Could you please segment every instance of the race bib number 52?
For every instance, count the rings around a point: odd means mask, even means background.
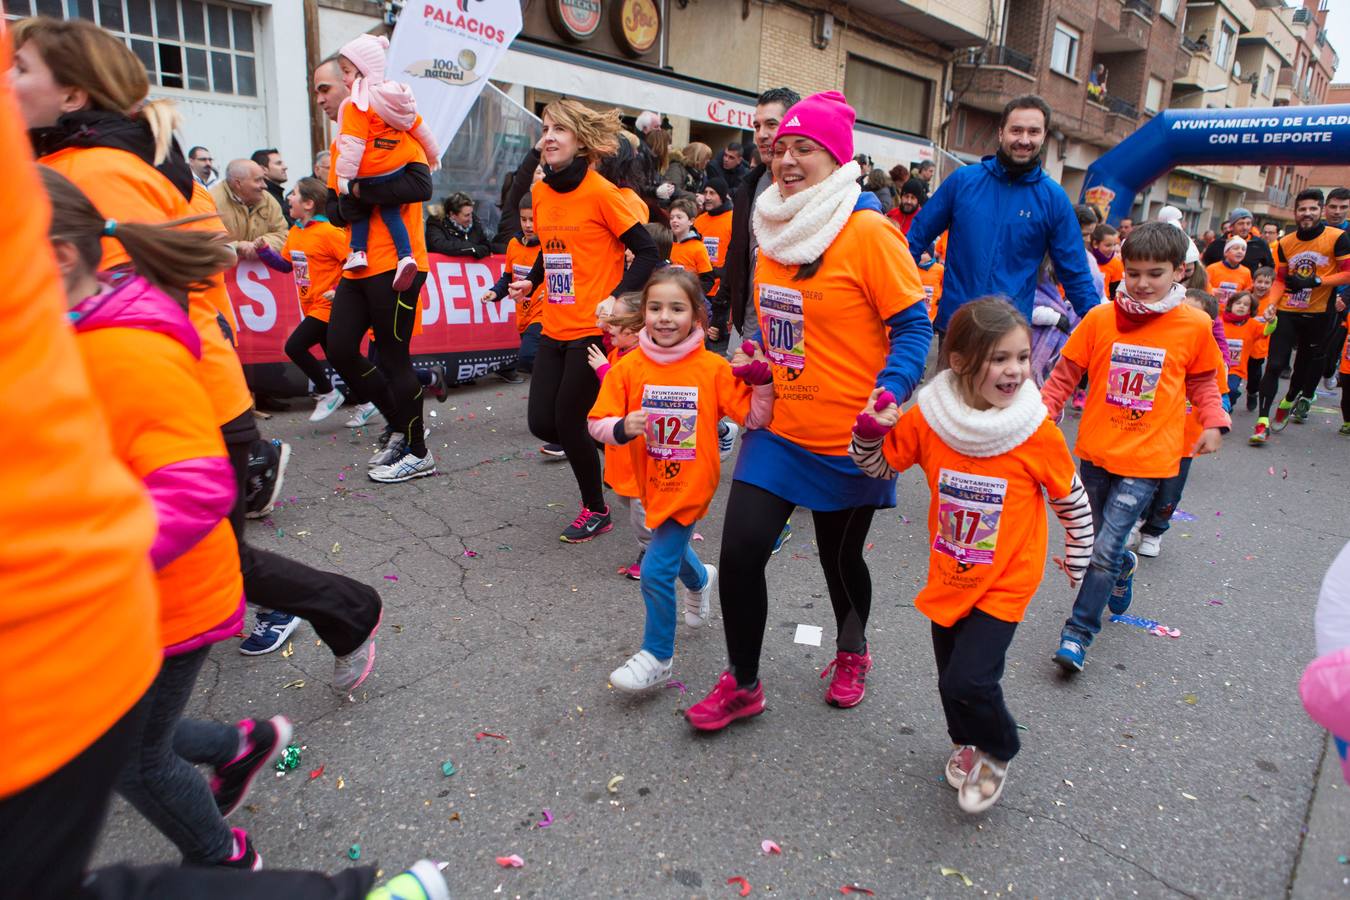
[[[1166,351],[1158,348],[1133,345],[1118,342],[1113,344],[1107,383],[1106,400],[1108,404],[1130,410],[1150,411],[1153,407],[1162,374]]]
[[[768,357],[774,364],[799,371],[805,368],[805,342],[802,297],[800,291],[765,284],[759,286],[759,310],[761,329],[765,337]]]
[[[311,285],[307,258],[304,252],[292,249],[290,256],[293,268],[292,272],[294,283],[298,291],[302,296],[306,293],[306,289]]]
[[[697,387],[644,385],[642,409],[648,415],[645,438],[648,455],[656,460],[695,460],[697,421],[698,391]]]
[[[993,563],[1007,485],[1006,479],[977,476],[941,468],[938,481],[938,528],[932,549],[965,564],[987,565]]]
[[[545,253],[544,262],[548,303],[569,305],[577,303],[574,291],[573,266],[572,256],[568,253]]]

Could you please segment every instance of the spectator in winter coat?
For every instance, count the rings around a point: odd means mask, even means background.
[[[915,176],[906,181],[901,189],[898,204],[886,214],[894,220],[903,232],[907,235],[915,217],[927,200],[927,191],[925,183]]]
[[[879,168],[873,168],[871,172],[865,177],[863,186],[864,190],[873,194],[877,199],[883,212],[889,212],[896,204],[894,185],[885,171]]]
[[[1242,264],[1254,274],[1257,269],[1264,267],[1275,268],[1274,257],[1270,248],[1253,227],[1253,217],[1251,212],[1244,208],[1233,209],[1225,223],[1231,236],[1240,237],[1247,241],[1247,252]],[[1226,241],[1214,240],[1205,247],[1202,257],[1202,261],[1205,267],[1219,261],[1223,258]]]
[[[743,146],[738,142],[733,142],[726,147],[722,154],[719,174],[731,190],[735,190],[743,178],[750,170],[743,157]]]
[[[456,192],[445,200],[443,217],[428,219],[426,226],[426,243],[428,251],[448,256],[467,257],[482,259],[492,254],[490,246],[481,224],[474,214],[475,203],[467,194]]]
[[[241,159],[230,162],[226,168],[226,177],[210,190],[221,220],[230,238],[230,245],[241,259],[256,259],[255,242],[260,238],[265,238],[274,251],[280,251],[286,240],[288,226],[280,208],[267,189],[264,170],[251,160]]]

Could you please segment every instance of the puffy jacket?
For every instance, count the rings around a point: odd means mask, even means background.
[[[491,246],[481,223],[475,215],[470,228],[466,230],[460,227],[457,222],[447,217],[429,219],[426,224],[425,231],[427,249],[431,252],[449,256],[461,257],[484,258],[491,254]]]
[[[943,332],[955,311],[967,302],[991,294],[1004,296],[1030,321],[1040,264],[1048,251],[1070,303],[1081,315],[1101,301],[1101,294],[1094,287],[1077,218],[1065,191],[1039,167],[1014,180],[994,156],[986,156],[979,165],[964,166],[949,175],[916,216],[908,232],[909,247],[916,260],[947,229],[949,233],[943,291],[934,325]]]

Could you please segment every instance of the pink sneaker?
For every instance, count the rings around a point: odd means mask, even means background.
[[[636,581],[641,581],[641,564],[646,551],[642,551],[636,561],[634,562],[624,570],[624,575],[629,579]]]
[[[393,290],[400,292],[407,290],[412,284],[418,271],[416,260],[410,256],[399,258],[392,285]]]
[[[231,868],[249,871],[260,871],[263,867],[263,859],[254,846],[249,835],[243,828],[231,828],[234,839],[234,851],[232,855],[218,864],[221,868]]]
[[[872,665],[871,653],[866,651],[862,655],[843,651],[838,652],[835,660],[830,663],[821,674],[822,679],[834,673],[826,693],[826,703],[839,708],[850,708],[859,704],[865,696],[865,678]]]
[[[760,684],[749,690],[739,688],[733,675],[728,671],[724,671],[713,690],[702,700],[685,711],[685,717],[694,728],[703,731],[719,731],[738,719],[750,718],[764,712],[764,694]]]

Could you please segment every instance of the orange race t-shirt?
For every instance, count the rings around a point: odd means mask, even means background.
[[[641,408],[649,415],[646,435],[619,448],[628,451],[646,514],[645,523],[651,530],[671,519],[689,526],[705,515],[720,481],[720,454],[718,448],[718,421],[725,416],[743,424],[750,408],[751,389],[733,376],[727,359],[700,347],[676,362],[660,365],[639,348],[625,355],[607,373],[590,418],[622,417]]]
[[[1339,270],[1343,262],[1350,259],[1350,235],[1341,229],[1325,226],[1317,237],[1309,241],[1300,240],[1296,231],[1286,235],[1278,241],[1276,253],[1276,266],[1287,266],[1288,273],[1308,277],[1317,276],[1325,279]],[[1316,313],[1325,312],[1335,289],[1327,284],[1298,291],[1285,291],[1278,303],[1278,310],[1300,313]]]
[[[1176,474],[1182,454],[1186,376],[1218,370],[1224,362],[1212,334],[1212,321],[1203,313],[1185,305],[1149,318],[1147,322],[1124,332],[1117,327],[1115,303],[1092,308],[1070,335],[1061,356],[1088,370],[1089,389],[1075,448],[1076,455],[1117,475],[1162,479]]]
[[[1107,299],[1111,299],[1111,285],[1117,284],[1123,280],[1123,263],[1119,252],[1104,265],[1100,265],[1099,268],[1103,275],[1105,282],[1105,286],[1107,293]]]
[[[1347,337],[1342,346],[1341,350],[1339,370],[1339,374],[1350,376],[1350,337]],[[1341,390],[1347,390],[1344,386]]]
[[[647,224],[650,220],[650,209],[633,188],[623,187],[618,190],[640,224]]]
[[[1045,492],[1057,500],[1070,494],[1075,468],[1062,433],[1048,418],[1025,442],[1007,453],[985,458],[969,457],[951,448],[934,432],[917,405],[908,409],[883,443],[883,452],[890,465],[900,471],[916,464],[922,467],[930,492],[928,523],[930,542],[928,581],[915,599],[915,607],[939,625],[948,627],[977,609],[1003,621],[1020,622],[1043,577],[1047,547],[1047,518]]]
[[[942,294],[942,288],[945,271],[945,266],[939,262],[934,262],[928,269],[918,267],[918,273],[923,289],[928,310],[930,321],[935,320],[936,311]]]
[[[340,134],[353,136],[366,142],[358,169],[357,178],[391,173],[411,163],[427,163],[425,151],[411,133],[423,123],[419,114],[408,131],[397,130],[384,121],[371,107],[361,112],[353,102],[348,101],[343,104],[341,115]],[[334,172],[339,158],[335,152],[331,159]]]
[[[713,265],[705,245],[700,235],[688,235],[684,240],[673,242],[669,261],[672,266],[682,268],[692,272],[698,276],[712,271]]]
[[[946,252],[948,244],[948,231],[944,231],[936,240],[934,244],[934,252],[937,258],[945,264]]]
[[[507,268],[511,270],[514,280],[526,280],[541,251],[541,245],[537,243],[531,246],[527,246],[517,238],[513,237],[508,244],[505,255]],[[546,286],[542,281],[538,288],[517,305],[516,312],[518,332],[522,333],[531,325],[542,318]]]
[[[120,149],[100,148],[66,148],[38,160],[65,176],[84,192],[104,216],[121,221],[159,224],[189,215],[187,202],[167,178],[136,156]],[[223,425],[251,409],[252,401],[237,354],[221,330],[218,318],[220,309],[230,306],[221,277],[216,277],[206,292],[190,292],[189,316],[202,341],[202,355],[198,363],[199,380],[210,398],[217,425]],[[114,237],[103,238],[102,271],[130,262],[129,257]],[[188,227],[220,230],[209,219]]]
[[[107,422],[96,402],[66,317],[65,293],[47,237],[50,210],[7,79],[0,79],[0,154],[11,162],[0,184],[0,207],[12,212],[0,236],[0,267],[5,273],[6,289],[0,292],[0,397],[8,409],[24,411],[0,423],[0,438],[8,450],[0,459],[0,560],[6,598],[0,605],[0,646],[4,646],[5,674],[0,680],[0,727],[6,758],[0,769],[0,798],[11,796],[46,778],[93,744],[139,700],[158,672],[161,656],[157,621],[158,600],[149,553],[157,529],[154,511],[140,484],[113,455]],[[0,39],[0,69],[8,69],[8,42]]]
[[[169,464],[197,458],[226,458],[226,449],[203,389],[196,376],[193,356],[182,344],[169,336],[141,328],[98,328],[77,334],[77,342],[100,404],[110,424],[114,452],[140,480]],[[243,592],[237,544],[229,521],[224,518],[203,539],[157,573],[160,601],[160,641],[165,648],[200,635],[227,620],[238,608]]]
[[[693,224],[702,239],[713,267],[719,269],[723,266],[732,233],[733,212],[729,211],[715,216],[706,212],[697,215]],[[720,278],[714,281],[714,285],[708,296],[716,297],[720,289]]]
[[[1259,316],[1269,321],[1271,317],[1277,314],[1275,300],[1267,293],[1267,297],[1255,300]],[[1257,338],[1250,355],[1251,359],[1263,360],[1267,358],[1270,339],[1270,335],[1263,334]]]
[[[1244,323],[1238,324],[1221,320],[1228,351],[1228,373],[1237,375],[1245,381],[1247,377],[1248,362],[1251,358],[1253,349],[1266,328],[1266,323],[1260,322],[1254,317],[1249,316]],[[1225,383],[1222,393],[1228,391]]]
[[[638,498],[642,495],[633,466],[633,455],[636,444],[646,448],[642,438],[638,438],[625,445],[605,445],[604,452],[605,459],[604,472],[605,483],[621,496],[629,498]],[[636,345],[628,351],[621,351],[616,347],[611,349],[607,355],[611,373],[621,359],[629,355],[636,349]]]
[[[350,251],[349,240],[346,232],[332,225],[327,218],[311,220],[307,225],[296,224],[289,230],[286,241],[279,254],[293,265],[292,275],[302,311],[305,316],[328,322],[331,314],[331,300],[323,295],[335,289],[341,277],[343,265]]]
[[[1186,458],[1194,458],[1194,449],[1204,430],[1198,413],[1188,399],[1185,405],[1186,414],[1183,435],[1182,456]],[[1228,392],[1227,377],[1229,370],[1222,364],[1216,372],[1216,384],[1221,396]]]
[[[775,409],[771,431],[815,454],[846,456],[854,419],[873,389],[889,349],[885,321],[924,299],[925,293],[904,236],[891,220],[873,210],[854,211],[825,255],[817,273],[801,281],[791,280],[799,267],[777,263],[758,250],[754,296],[766,352],[774,368]]]
[[[219,214],[213,197],[209,191],[194,179],[192,196],[187,202],[190,215],[209,215],[213,218],[201,220],[187,227],[213,232],[227,232]],[[236,347],[239,329],[236,315],[222,282],[222,288],[216,291],[214,283],[211,289],[204,292],[206,297],[229,324]]]
[[[1227,300],[1234,294],[1245,291],[1250,291],[1253,285],[1251,270],[1240,264],[1235,268],[1230,268],[1223,259],[1206,266],[1209,284],[1209,291],[1218,301],[1220,312],[1224,311]]]
[[[535,230],[541,242],[545,273],[546,303],[542,318],[544,335],[563,342],[600,334],[595,315],[596,306],[620,284],[624,270],[624,246],[619,237],[640,222],[618,188],[594,171],[587,171],[579,186],[568,193],[557,192],[542,180],[532,186],[532,203],[535,213]]]

